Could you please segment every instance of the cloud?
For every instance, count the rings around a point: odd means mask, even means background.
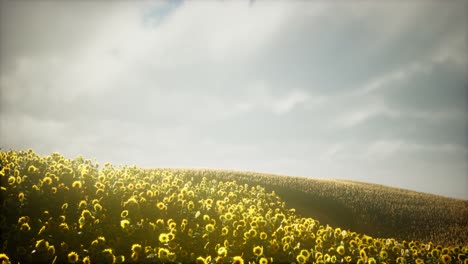
[[[63,3],[49,2],[28,3],[1,1],[0,32],[0,133],[4,148],[33,148],[44,154],[57,150],[69,156],[81,154],[104,161],[155,166],[233,168],[329,178],[349,178],[461,196],[461,187],[468,185],[462,176],[466,169],[468,123],[466,117],[466,42],[464,2],[438,3],[359,2],[347,3],[303,2],[155,2],[121,2],[110,5],[104,2]],[[441,189],[417,185],[421,175],[433,177]]]

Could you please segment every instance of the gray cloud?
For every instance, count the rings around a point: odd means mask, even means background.
[[[0,132],[2,148],[33,148],[42,154],[58,151],[72,157],[81,154],[99,161],[153,166],[229,168],[328,178],[356,179],[468,199],[467,156],[468,143],[466,59],[466,2],[415,2],[409,5],[398,2],[358,2],[334,4],[323,2],[257,2],[253,5],[237,2],[170,3],[124,2],[111,5],[103,2],[65,3],[50,2],[30,3],[1,1],[0,40]]]

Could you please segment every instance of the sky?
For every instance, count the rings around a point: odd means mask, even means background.
[[[71,159],[81,154],[102,164],[108,162],[146,167],[215,168],[242,170],[321,178],[348,179],[381,184],[468,200],[468,70],[467,49],[468,1],[197,1],[155,1],[116,1],[112,3],[95,1],[0,1],[0,146],[2,150],[31,148],[43,156],[56,151]]]

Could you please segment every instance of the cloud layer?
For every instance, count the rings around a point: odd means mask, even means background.
[[[43,154],[59,151],[71,157],[81,154],[98,160],[145,166],[204,167],[228,168],[327,178],[354,179],[468,199],[468,112],[467,49],[467,5],[465,1],[437,2],[370,2],[330,3],[318,1],[308,2],[125,2],[112,4],[96,2],[21,2],[1,1],[0,32],[0,132],[2,149],[32,148]]]

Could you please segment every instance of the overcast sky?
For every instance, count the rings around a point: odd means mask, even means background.
[[[453,197],[468,199],[468,152],[467,1],[267,1],[171,2],[117,1],[113,3],[93,1],[0,1],[0,146],[3,150],[32,148],[42,155],[57,151],[72,159],[81,154],[100,163],[131,164],[146,167],[200,167],[234,169],[323,178],[351,179],[394,186]]]

